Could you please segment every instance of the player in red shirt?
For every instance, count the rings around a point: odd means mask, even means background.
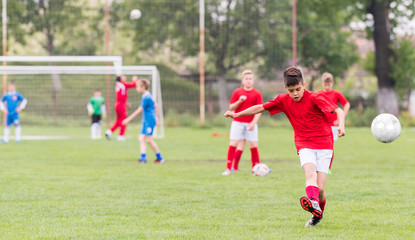
[[[128,89],[136,87],[137,80],[139,79],[135,76],[133,77],[132,82],[127,82],[125,75],[121,75],[116,77],[116,87],[115,85],[116,100],[115,105],[116,119],[112,127],[105,132],[107,139],[111,139],[112,132],[114,132],[119,126],[120,128],[119,136],[117,138],[118,141],[125,141],[124,133],[125,134],[126,125],[123,125],[122,122],[127,116],[127,111],[126,107],[128,96]]]
[[[322,81],[322,85],[323,89],[316,92],[326,95],[329,99],[331,99],[335,104],[339,104],[344,107],[343,108],[344,113],[345,117],[346,117],[350,108],[350,104],[348,101],[340,91],[333,89],[334,81],[332,73],[324,72],[321,79]],[[327,117],[331,125],[333,132],[333,137],[336,142],[337,138],[337,130],[339,122],[338,123],[337,115],[334,113],[326,113]]]
[[[258,128],[257,123],[262,114],[260,112],[254,116],[244,116],[233,119],[230,132],[230,143],[228,148],[227,161],[227,168],[221,175],[231,175],[232,163],[234,163],[234,169],[232,170],[238,171],[238,166],[241,155],[245,146],[245,140],[248,141],[251,152],[252,167],[253,167],[260,162],[258,150]],[[254,88],[254,73],[250,70],[243,71],[241,80],[242,86],[234,91],[230,100],[229,109],[236,112],[240,112],[250,107],[258,104],[262,104],[262,94],[258,90]]]
[[[305,88],[305,83],[301,71],[298,67],[290,67],[284,70],[284,85],[289,94],[282,94],[264,104],[256,105],[238,113],[227,111],[223,116],[234,118],[249,115],[261,113],[266,110],[272,115],[280,112],[284,112],[289,120],[294,130],[295,138],[295,143],[305,175],[306,183],[306,196],[300,197],[300,202],[303,208],[312,213],[312,218],[306,222],[305,227],[313,226],[318,224],[322,218],[326,202],[326,196],[324,188],[330,163],[333,155],[333,140],[331,128],[325,113],[328,112],[336,112],[339,121],[338,136],[340,137],[345,135],[344,119],[344,112],[335,104],[323,94],[308,92]]]

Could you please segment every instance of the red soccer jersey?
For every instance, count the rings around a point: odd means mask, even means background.
[[[281,112],[284,112],[288,118],[294,130],[297,152],[304,148],[317,149],[333,149],[333,136],[331,128],[326,116],[325,112],[331,112],[338,108],[332,101],[322,94],[314,93],[305,90],[302,98],[299,102],[295,102],[288,94],[282,94],[278,96],[273,100],[269,101],[263,105],[264,109],[268,110],[271,115]]]
[[[136,87],[136,82],[128,82],[123,81],[119,82],[116,82],[115,90],[116,96],[116,101],[115,105],[120,104],[125,104],[127,100],[128,96],[128,92],[127,89],[131,88]]]
[[[319,93],[320,93],[326,96],[331,100],[337,105],[339,102],[343,107],[347,102],[348,104],[348,100],[344,97],[342,93],[337,90],[333,90],[328,92],[322,91],[324,90],[320,90],[316,92]],[[328,119],[331,126],[338,126],[338,123],[335,123],[337,119],[337,114],[333,113],[326,113]]]
[[[263,103],[262,99],[262,95],[260,91],[256,89],[255,88],[249,91],[245,90],[243,87],[235,89],[230,100],[230,104],[234,103],[239,100],[240,96],[246,95],[246,100],[239,104],[237,108],[235,109],[235,113],[241,112],[242,111],[250,107],[256,105],[261,104]],[[247,123],[251,122],[254,118],[254,115],[246,115],[248,116],[243,116],[236,118],[233,119],[233,121],[244,122],[242,123]]]

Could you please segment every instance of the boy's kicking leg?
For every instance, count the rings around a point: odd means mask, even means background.
[[[305,174],[306,184],[306,190],[307,196],[300,197],[300,202],[302,207],[307,211],[311,212],[314,216],[320,218],[322,217],[322,213],[321,209],[319,205],[319,190],[317,182],[317,151],[313,149],[305,149],[300,150],[298,154],[300,158],[301,164]]]
[[[322,217],[322,213],[321,209],[319,205],[319,189],[317,183],[317,174],[315,165],[312,163],[306,163],[303,167],[305,173],[306,183],[306,189],[307,197],[304,196],[300,198],[300,202],[302,206],[305,210],[310,212],[316,217],[320,218]]]
[[[306,223],[305,227],[315,226],[319,223],[323,216],[323,212],[325,207],[326,202],[325,185],[327,177],[329,167],[333,154],[333,150],[329,150],[301,149],[299,152],[301,163],[305,173],[306,181],[306,189],[307,197],[304,196],[300,198],[300,202],[303,208],[313,214],[312,218]]]
[[[317,172],[317,182],[319,190],[319,204],[321,209],[322,215],[320,218],[313,215],[310,220],[307,221],[305,225],[305,227],[309,227],[317,225],[321,220],[323,215],[326,203],[326,196],[324,188],[327,177],[327,174],[322,172]]]

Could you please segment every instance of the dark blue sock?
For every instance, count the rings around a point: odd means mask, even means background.
[[[157,161],[158,160],[162,160],[163,159],[160,152],[156,154]]]
[[[141,153],[140,160],[142,161],[146,161],[146,153]]]

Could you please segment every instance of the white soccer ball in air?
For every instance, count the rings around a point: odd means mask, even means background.
[[[138,9],[133,9],[132,11],[131,9],[130,15],[130,19],[135,20],[135,19],[139,19],[140,18],[142,14],[140,10]]]
[[[374,118],[371,125],[371,131],[373,136],[379,141],[384,143],[388,143],[393,141],[397,139],[399,136],[401,132],[401,125],[398,119],[394,115],[387,113],[383,113]]]
[[[267,176],[269,174],[270,170],[267,165],[266,165],[262,163],[258,163],[260,164],[256,164],[253,168],[252,171],[254,176]]]

